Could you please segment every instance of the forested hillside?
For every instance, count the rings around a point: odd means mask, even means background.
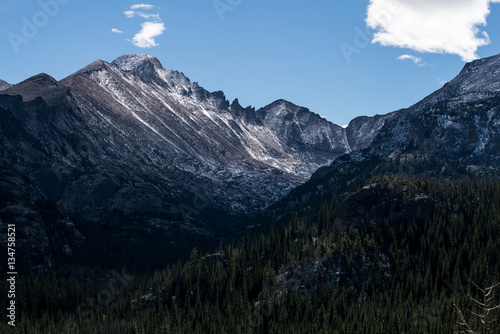
[[[487,314],[479,309],[473,300],[484,301],[482,290],[500,281],[500,182],[489,180],[464,179],[459,181],[381,176],[373,178],[366,186],[339,203],[336,196],[322,204],[318,220],[294,215],[290,222],[258,236],[248,236],[236,244],[225,246],[209,254],[202,254],[193,248],[190,260],[155,272],[135,272],[122,263],[98,269],[70,265],[49,274],[19,277],[17,289],[18,322],[13,331],[3,322],[2,332],[17,333],[367,333],[452,333],[466,328],[457,323],[465,321],[477,333],[499,333],[500,310],[493,310]],[[490,293],[489,306],[500,304],[500,286]],[[480,328],[480,318],[471,312],[485,316],[489,329]],[[7,308],[2,298],[0,308]]]

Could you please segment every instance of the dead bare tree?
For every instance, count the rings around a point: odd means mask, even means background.
[[[481,295],[481,300],[477,300],[470,295],[468,297],[472,302],[473,308],[469,309],[468,312],[472,318],[467,319],[466,315],[460,309],[454,301],[453,303],[453,307],[458,317],[457,323],[460,327],[460,330],[456,331],[457,334],[483,334],[498,333],[498,315],[496,318],[494,310],[500,310],[500,304],[496,305],[495,294],[495,289],[500,287],[500,283],[496,283],[489,287],[482,289],[475,282],[471,280],[472,283]]]

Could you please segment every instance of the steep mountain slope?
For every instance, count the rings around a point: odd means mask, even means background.
[[[210,93],[178,72],[164,69],[156,57],[140,54],[123,56],[110,63],[98,60],[59,82],[46,74],[39,74],[2,92],[0,103],[2,117],[10,120],[0,125],[2,136],[2,160],[9,171],[23,177],[38,190],[43,199],[56,203],[63,213],[78,216],[84,220],[102,223],[119,222],[116,233],[135,239],[136,229],[165,236],[165,242],[184,242],[180,237],[214,241],[228,236],[242,217],[252,216],[283,196],[292,188],[307,180],[316,169],[350,150],[345,131],[306,109],[281,100],[259,110],[241,107],[236,99],[231,105],[222,92]],[[7,194],[26,190],[27,185],[18,181],[4,190]],[[11,200],[1,204],[0,218],[10,216]]]
[[[326,200],[334,193],[342,193],[346,196],[363,186],[373,175],[394,174],[454,178],[466,175],[500,178],[500,55],[467,63],[458,76],[438,90],[413,106],[386,115],[369,118],[365,117],[353,119],[346,130],[352,152],[335,160],[330,166],[320,168],[308,182],[291,191],[289,195],[271,209],[270,214],[275,217],[291,210],[310,209],[308,203],[317,202],[319,197]]]
[[[275,133],[255,116],[256,112],[251,108],[243,109],[237,101],[229,105],[222,92],[208,93],[196,83],[192,83],[181,73],[164,69],[156,58],[145,55],[122,56],[111,64],[98,61],[60,82],[70,88],[78,109],[103,127],[97,137],[102,138],[108,137],[107,144],[108,152],[101,153],[100,159],[106,154],[114,159],[137,165],[146,164],[152,175],[161,177],[160,171],[167,168],[184,173],[190,173],[202,178],[190,184],[190,178],[178,179],[181,187],[175,197],[188,193],[201,193],[220,210],[232,214],[253,212],[261,209],[270,201],[277,199],[293,186],[303,181],[319,166],[326,163],[345,151],[335,152],[335,147],[325,148],[331,154],[329,159],[311,156],[306,160],[293,148],[278,140]],[[330,123],[320,125],[329,130]],[[129,135],[135,135],[135,140],[130,142]],[[304,139],[299,137],[297,141],[301,143]]]
[[[333,124],[316,114],[310,112],[308,109],[296,106],[284,100],[278,100],[270,105],[258,110],[256,114],[259,119],[275,134],[282,145],[290,148],[299,155],[301,159],[319,167],[328,164],[333,156],[338,156],[351,151],[348,138],[344,129],[337,125]]]
[[[488,164],[489,146],[494,145],[497,140],[494,133],[498,133],[498,98],[500,94],[500,54],[466,64],[458,76],[434,93],[407,109],[400,110],[388,121],[374,140],[371,152],[382,155],[387,155],[406,145],[417,145],[414,149],[420,149],[426,152],[439,155],[456,156],[456,160],[465,160],[469,163]],[[461,142],[475,147],[471,150],[470,148],[463,152],[458,152]],[[443,144],[441,151],[438,146],[431,145],[429,141]],[[417,137],[427,144],[416,141]],[[452,141],[447,143],[444,137]]]
[[[356,118],[351,121],[348,125],[346,129],[346,135],[348,139],[349,145],[352,151],[357,151],[365,149],[369,147],[387,121],[393,118],[398,113],[396,112],[384,115],[377,115],[372,117],[362,116]]]

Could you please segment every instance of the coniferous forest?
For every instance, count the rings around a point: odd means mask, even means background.
[[[1,333],[12,333],[257,333],[500,333],[500,295],[500,251],[500,182],[492,180],[463,179],[458,181],[390,176],[379,176],[371,179],[365,187],[350,195],[332,194],[329,199],[314,204],[319,210],[292,214],[286,222],[273,224],[267,232],[248,234],[237,242],[224,244],[209,252],[193,249],[189,259],[162,268],[157,265],[158,259],[140,255],[116,262],[110,249],[131,248],[107,238],[105,234],[91,234],[86,243],[97,249],[93,259],[64,260],[58,269],[19,275],[16,288],[17,323],[14,329],[2,322]],[[0,299],[1,309],[7,308],[5,299]],[[8,284],[4,279],[1,284],[5,293]]]

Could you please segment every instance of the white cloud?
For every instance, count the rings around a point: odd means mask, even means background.
[[[124,14],[129,18],[133,18],[135,16],[136,12],[134,11],[128,10],[130,11],[125,11]]]
[[[156,7],[149,4],[135,4],[130,7],[131,8],[123,13],[129,18],[139,17],[148,21],[141,24],[141,30],[137,32],[130,42],[135,46],[142,48],[149,48],[154,47],[160,45],[156,42],[155,38],[162,35],[166,29],[165,25],[160,18],[159,14],[152,14],[135,10],[150,10]]]
[[[110,30],[112,31],[110,32],[114,32],[116,34],[123,34],[123,31],[122,31],[118,29],[114,28]]]
[[[147,20],[152,20],[156,22],[161,22],[161,20],[159,16],[159,14],[147,14],[139,12],[136,13],[136,14],[141,17]]]
[[[135,10],[138,9],[153,9],[154,7],[153,5],[147,4],[135,4],[131,6],[131,9]]]
[[[481,31],[478,26],[486,26],[486,19],[490,12],[490,3],[500,3],[500,0],[375,0],[371,0],[368,6],[366,22],[369,27],[376,30],[372,42],[379,43],[384,46],[393,46],[410,49],[420,52],[457,54],[465,61],[470,61],[478,57],[476,53],[479,47],[489,44],[490,40],[486,31]]]
[[[422,64],[422,58],[411,55],[405,54],[400,56],[396,59],[398,59],[402,61],[409,60],[416,64]]]
[[[166,29],[164,23],[160,22],[146,22],[141,25],[142,29],[134,36],[132,40],[132,44],[138,47],[143,48],[150,48],[158,45],[155,40],[155,38],[163,34],[164,30]]]

